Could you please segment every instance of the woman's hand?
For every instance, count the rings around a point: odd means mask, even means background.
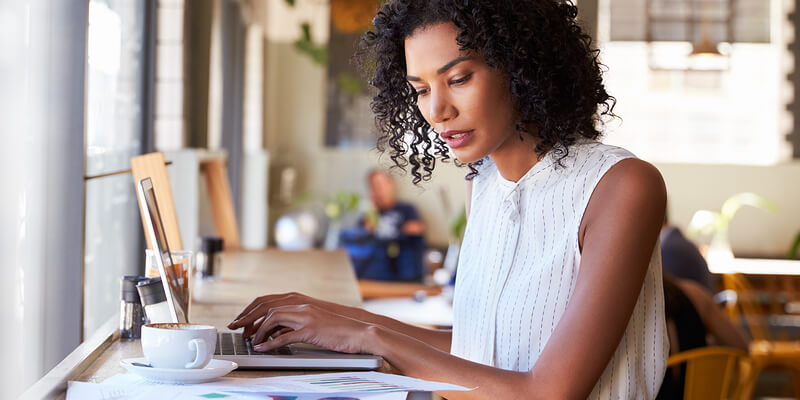
[[[369,353],[366,339],[369,329],[373,325],[334,313],[315,304],[303,304],[301,305],[290,305],[271,308],[261,322],[252,340],[255,350],[264,352],[293,343],[308,343],[336,351],[348,353]],[[268,340],[271,335],[273,340]]]
[[[345,346],[332,347],[335,343],[328,345],[323,344],[324,340],[320,336],[339,335],[329,328],[335,326],[339,329],[346,329],[348,335],[359,335],[353,329],[366,327],[371,324],[359,321],[362,312],[358,309],[320,300],[297,293],[282,294],[262,296],[255,299],[228,325],[229,330],[244,327],[243,336],[250,337],[254,335],[253,344],[265,342],[266,347],[256,349],[260,351],[264,351],[293,342],[302,342],[314,344],[343,352],[358,352],[362,350],[348,351]],[[271,336],[276,338],[293,333],[281,339],[280,343],[266,340]],[[323,319],[328,326],[320,323],[314,319]],[[304,332],[297,332],[304,328]],[[284,321],[287,325],[280,324]]]

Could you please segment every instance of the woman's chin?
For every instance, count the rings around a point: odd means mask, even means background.
[[[451,149],[451,151],[457,160],[462,163],[467,164],[476,162],[484,158],[484,155],[477,154],[474,152],[465,150],[457,149]]]

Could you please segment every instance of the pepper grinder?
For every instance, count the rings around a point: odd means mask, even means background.
[[[196,258],[196,269],[202,278],[208,278],[214,276],[220,264],[219,260],[221,251],[223,250],[223,239],[219,237],[208,236],[201,238],[200,249]]]
[[[169,304],[168,304],[161,277],[156,277],[143,280],[136,287],[140,296],[142,304],[144,308],[148,323],[165,323],[172,322]]]
[[[145,321],[145,316],[137,289],[137,285],[139,281],[147,278],[136,276],[124,276],[121,281],[120,330],[120,337],[134,339],[141,337],[141,328]]]

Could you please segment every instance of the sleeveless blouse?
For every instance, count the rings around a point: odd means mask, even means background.
[[[554,155],[548,154],[538,162],[517,182],[505,180],[489,158],[485,159],[473,181],[471,208],[459,259],[454,296],[454,319],[451,353],[462,358],[507,370],[528,371],[532,368],[565,311],[574,290],[581,260],[578,238],[580,224],[587,205],[597,183],[614,164],[633,155],[626,150],[584,139],[570,148],[568,156],[558,164]],[[656,243],[638,299],[620,343],[589,398],[594,399],[655,399],[665,371],[669,345],[666,330],[659,244]]]

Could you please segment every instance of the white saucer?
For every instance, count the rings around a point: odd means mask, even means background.
[[[160,383],[181,384],[187,384],[207,382],[222,377],[238,367],[238,365],[234,362],[224,360],[212,359],[205,368],[197,369],[172,369],[149,367],[134,365],[133,363],[148,365],[147,358],[129,358],[121,360],[120,364],[127,370],[149,381]]]

